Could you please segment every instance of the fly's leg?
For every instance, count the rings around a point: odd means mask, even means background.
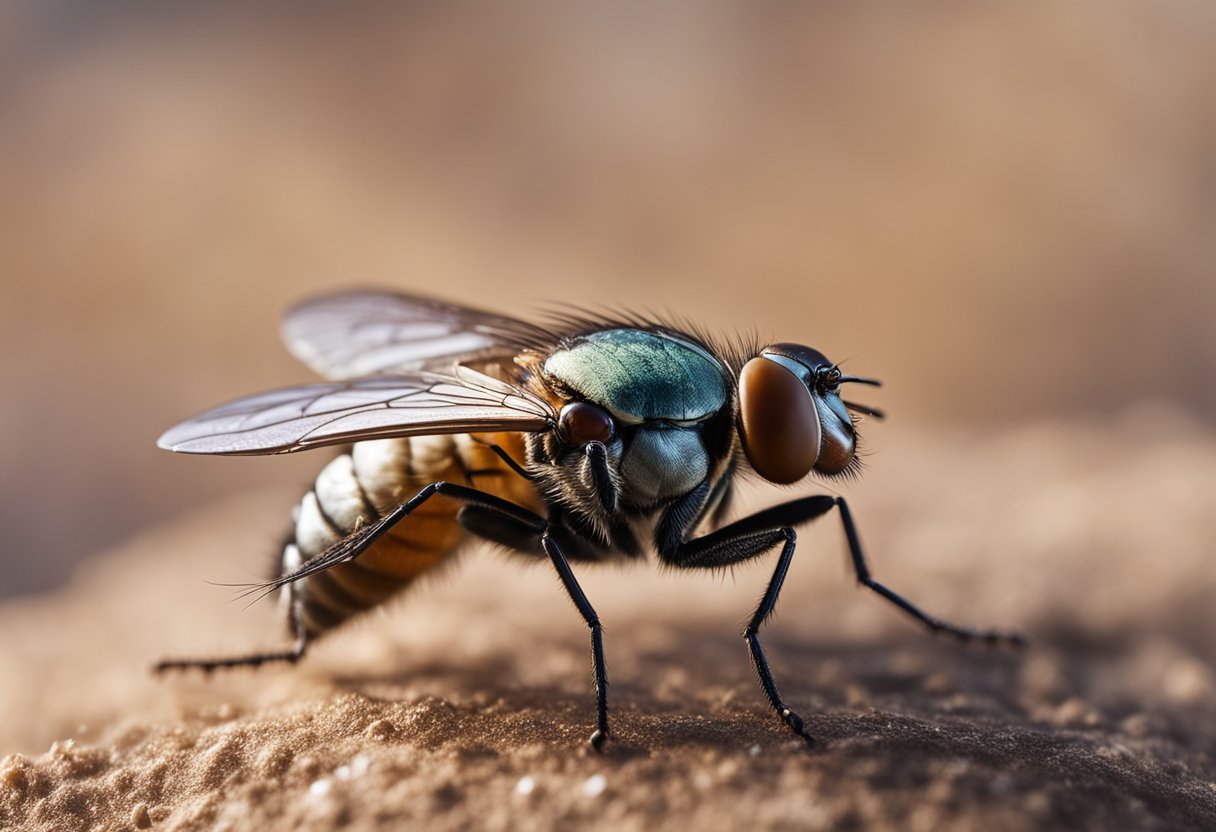
[[[543,524],[544,520],[525,509],[478,490],[439,481],[426,486],[410,500],[398,506],[379,520],[352,533],[318,555],[271,581],[249,585],[241,597],[256,596],[255,601],[288,587],[298,581],[356,559],[376,541],[428,499],[438,493],[505,513],[517,522],[531,518]],[[292,648],[221,659],[163,659],[153,666],[156,673],[174,670],[200,669],[208,673],[216,669],[259,666],[266,663],[283,662],[296,663],[304,656],[310,639],[296,604],[292,601],[290,622],[295,641]]]
[[[682,568],[722,568],[762,555],[784,540],[778,562],[764,594],[743,634],[760,682],[771,705],[786,724],[799,736],[811,741],[801,718],[784,703],[773,679],[759,637],[759,629],[773,611],[792,560],[796,539],[793,526],[813,520],[835,508],[839,509],[855,572],[860,583],[886,599],[936,633],[946,633],[961,640],[1021,646],[1027,641],[1021,634],[960,627],[930,616],[889,588],[873,579],[869,571],[851,513],[842,497],[814,496],[785,503],[740,519],[707,535],[680,543],[670,550],[660,552],[665,561]]]
[[[568,594],[592,631],[592,651],[597,704],[597,728],[590,739],[593,746],[599,751],[608,735],[607,704],[607,681],[602,639],[602,628],[597,615],[578,583],[559,544],[549,535],[549,522],[536,513],[497,496],[476,489],[440,481],[426,486],[411,499],[395,508],[379,520],[350,535],[296,569],[271,581],[254,585],[248,592],[267,594],[343,563],[354,561],[376,541],[426,501],[437,494],[477,507],[539,540],[543,549],[553,564]],[[297,661],[306,649],[307,637],[297,616],[292,616],[298,642],[292,650],[231,659],[202,661],[188,660],[171,660],[158,663],[157,670],[188,668],[212,669],[241,666],[254,666],[270,661]]]
[[[440,481],[426,486],[409,500],[397,506],[378,520],[350,534],[320,554],[288,573],[270,581],[251,585],[242,597],[250,595],[266,596],[287,585],[342,564],[354,561],[375,542],[429,499],[439,494],[464,503],[482,508],[510,522],[528,527],[534,535],[542,535],[548,526],[548,521],[531,511],[494,495],[468,487]]]
[[[527,553],[533,553],[528,543],[539,539],[540,549],[550,560],[568,595],[591,631],[592,657],[597,713],[597,726],[589,740],[594,750],[601,751],[609,735],[607,696],[608,683],[603,645],[603,629],[597,613],[586,597],[571,568],[567,557],[556,537],[551,532],[552,528],[548,522],[538,517],[539,523],[522,523],[518,517],[496,512],[484,505],[463,508],[460,519],[465,528],[485,538]]]
[[[609,735],[607,696],[608,685],[603,646],[602,627],[596,612],[587,599],[577,581],[561,548],[546,529],[541,538],[542,545],[554,566],[568,594],[591,631],[593,668],[597,710],[597,727],[590,739],[591,747],[600,752]]]
[[[792,528],[786,527],[780,530],[785,539],[777,565],[762,598],[744,631],[744,637],[761,685],[772,707],[793,731],[808,742],[813,742],[813,738],[806,730],[802,718],[784,703],[773,679],[759,636],[759,629],[775,608],[778,596],[783,585],[796,545],[796,534]]]
[[[761,626],[774,610],[796,547],[796,536],[792,524],[807,522],[829,511],[835,505],[831,497],[812,497],[789,503],[749,516],[707,535],[680,544],[675,551],[664,555],[664,559],[677,567],[714,569],[722,568],[760,556],[782,542],[781,554],[764,593],[743,633],[758,679],[771,706],[785,724],[797,735],[810,744],[814,739],[805,728],[804,719],[784,702],[773,677],[759,636]]]
[[[155,673],[183,670],[196,669],[209,673],[217,669],[228,669],[240,667],[259,667],[264,664],[283,662],[295,664],[304,656],[309,642],[309,636],[296,606],[292,602],[290,617],[291,628],[295,639],[292,647],[286,650],[262,652],[241,656],[211,659],[164,659],[157,662],[152,668]]]
[[[477,441],[483,444],[497,456],[511,469],[518,475],[524,479],[530,481],[534,481],[535,477],[527,471],[525,467],[518,462],[504,449],[499,445],[495,443],[488,443],[479,439]]]
[[[1024,634],[993,629],[976,629],[954,625],[929,615],[894,591],[872,578],[864,554],[856,527],[846,501],[842,498],[836,498],[854,569],[858,582],[879,595],[922,624],[935,634],[944,633],[964,642],[980,641],[992,646],[1003,644],[1014,647],[1023,647],[1028,642]]]

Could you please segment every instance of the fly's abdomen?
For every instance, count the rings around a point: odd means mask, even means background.
[[[520,477],[481,442],[467,435],[399,438],[356,443],[351,452],[337,457],[322,470],[311,492],[302,499],[296,515],[294,541],[284,548],[282,568],[285,574],[312,559],[348,535],[377,520],[429,484],[440,480],[475,487],[532,507],[537,501],[529,483]],[[461,542],[465,534],[455,519],[460,505],[441,495],[434,495],[374,543],[355,561],[337,566],[292,584],[290,601],[300,615],[310,638],[338,625],[354,615],[378,605],[448,559]],[[522,439],[511,433],[488,439],[504,446],[513,456],[522,455]]]

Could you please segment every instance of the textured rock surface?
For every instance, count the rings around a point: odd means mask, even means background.
[[[592,714],[585,630],[548,573],[476,548],[448,575],[322,644],[300,668],[157,680],[146,669],[163,652],[219,652],[275,643],[281,636],[272,604],[246,610],[200,580],[240,581],[261,575],[294,493],[254,493],[200,511],[96,557],[61,593],[0,606],[0,755],[0,827],[8,829],[375,829],[413,820],[432,828],[686,828],[1047,829],[1216,829],[1216,568],[1213,563],[1216,438],[1165,411],[1140,410],[1104,426],[1044,426],[1005,434],[927,433],[885,426],[864,483],[847,487],[877,575],[936,613],[963,622],[1021,626],[1036,639],[1026,654],[965,650],[923,635],[880,600],[852,587],[838,526],[829,519],[802,533],[796,563],[766,643],[787,699],[807,717],[820,743],[807,751],[766,712],[737,632],[764,583],[771,560],[725,576],[663,574],[651,567],[583,571],[585,588],[605,620],[616,738],[604,757],[585,750]]]

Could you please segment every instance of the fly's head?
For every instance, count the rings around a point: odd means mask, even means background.
[[[643,511],[693,491],[730,456],[730,397],[725,366],[704,348],[674,335],[625,327],[592,332],[569,340],[543,360],[537,376],[561,407],[557,428],[533,439],[533,466],[549,496],[602,529],[619,519],[618,514]]]
[[[744,365],[739,377],[740,418],[739,431],[746,457],[751,465],[764,479],[777,484],[794,483],[812,471],[827,476],[846,474],[855,468],[857,437],[850,408],[872,415],[882,416],[877,410],[844,402],[839,391],[845,383],[879,384],[876,380],[846,375],[819,351],[797,344],[779,343],[770,345]]]

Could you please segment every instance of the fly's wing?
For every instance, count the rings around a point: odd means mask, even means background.
[[[328,378],[343,379],[383,373],[404,373],[431,370],[450,371],[457,363],[498,356],[510,356],[523,347],[535,347],[551,339],[541,328],[511,318],[416,296],[378,291],[362,291],[325,296],[303,302],[286,313],[281,334],[290,351],[313,370]]]
[[[158,441],[159,447],[176,452],[228,455],[253,455],[287,453],[318,447],[379,438],[481,431],[536,431],[551,428],[557,418],[551,405],[529,392],[462,366],[451,377],[427,373],[375,376],[342,382],[313,384],[258,394],[209,410],[170,429]]]

